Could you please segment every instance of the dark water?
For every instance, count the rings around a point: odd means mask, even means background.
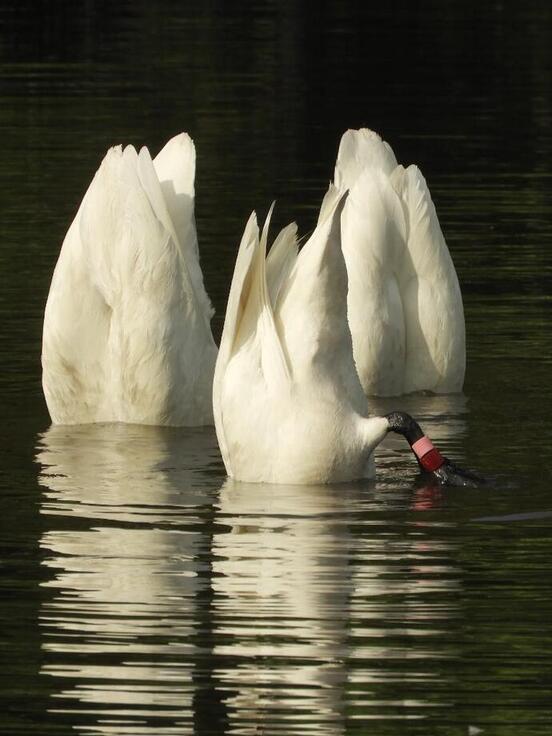
[[[0,548],[1,734],[73,734],[111,735],[212,734],[542,735],[552,733],[552,617],[551,360],[552,6],[547,2],[388,2],[377,6],[341,2],[177,3],[13,0],[0,4],[0,128],[2,133],[0,278],[2,433]],[[217,309],[215,332],[220,328],[237,242],[252,207],[262,214],[276,197],[276,226],[297,218],[302,233],[313,227],[342,131],[364,124],[389,139],[401,161],[419,163],[430,184],[464,292],[468,340],[468,371],[463,397],[411,397],[392,404],[415,413],[449,456],[498,477],[488,490],[439,490],[421,485],[401,444],[389,443],[379,451],[376,483],[339,487],[267,487],[228,483],[211,428],[197,431],[117,426],[51,428],[40,388],[40,337],[43,306],[62,237],[104,152],[113,143],[147,144],[154,152],[174,133],[187,129],[198,148],[197,219],[206,285]]]

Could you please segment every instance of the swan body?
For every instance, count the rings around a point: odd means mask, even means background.
[[[306,484],[336,482],[371,476],[375,472],[372,451],[390,429],[385,417],[368,417],[368,405],[354,365],[350,332],[347,321],[347,274],[341,250],[340,216],[346,197],[334,189],[326,195],[318,225],[298,255],[295,228],[292,224],[280,232],[266,260],[269,214],[260,238],[255,213],[249,219],[240,245],[230,292],[213,385],[214,418],[219,444],[228,475],[239,481]]]
[[[209,327],[213,309],[203,286],[194,217],[195,147],[190,137],[183,133],[171,139],[153,161],[146,147],[138,152],[131,146],[110,148],[90,185],[65,238],[54,273],[45,311],[42,355],[44,395],[54,424],[78,424],[94,422],[123,422],[157,425],[200,425],[212,423],[211,387],[217,350]]]
[[[405,169],[399,165],[390,146],[371,130],[348,130],[341,139],[335,170],[334,185],[339,191],[349,190],[341,221],[342,245],[349,279],[348,314],[353,344],[354,358],[365,394],[385,396],[427,390],[437,393],[461,392],[465,370],[465,328],[461,293],[457,277],[426,182],[418,168],[412,165]]]

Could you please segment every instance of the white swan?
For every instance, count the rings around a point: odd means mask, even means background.
[[[288,226],[280,233],[265,264],[269,214],[260,239],[254,212],[249,219],[240,246],[231,287],[213,386],[215,424],[220,447],[228,475],[236,480],[303,484],[335,482],[370,476],[374,471],[372,451],[390,429],[385,417],[368,418],[367,401],[355,370],[350,333],[347,322],[347,275],[341,250],[340,217],[345,197],[333,189],[325,198],[320,220],[312,236],[297,255],[295,225]]]
[[[373,476],[375,469],[373,451],[389,431],[404,435],[424,471],[434,473],[438,482],[473,486],[480,479],[458,468],[443,458],[410,415],[401,412],[369,417],[367,400],[355,368],[351,335],[347,317],[347,272],[341,246],[341,219],[347,196],[333,186],[324,199],[316,230],[297,255],[296,225],[287,226],[278,236],[267,259],[266,252],[270,212],[260,236],[254,212],[249,219],[238,251],[213,384],[213,401],[216,432],[227,474],[236,481],[305,484],[340,482]]]
[[[212,423],[212,380],[217,351],[210,329],[212,309],[202,281],[194,216],[195,147],[189,136],[183,133],[171,139],[153,161],[146,147],[137,153],[133,146],[110,148],[95,176],[66,235],[54,273],[45,312],[42,356],[44,393],[53,423],[68,424],[114,421],[158,425],[199,425]]]
[[[465,331],[462,298],[457,277],[425,179],[415,165],[405,169],[399,165],[390,146],[370,129],[348,130],[341,139],[335,170],[335,185],[340,191],[351,190],[342,217],[342,245],[349,278],[348,311],[355,361],[364,391],[369,395],[395,395],[423,390],[444,393],[461,392],[465,370]]]

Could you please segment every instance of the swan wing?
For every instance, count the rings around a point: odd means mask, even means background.
[[[210,422],[211,413],[209,370],[213,370],[216,349],[204,321],[198,317],[181,253],[147,152],[138,155],[133,147],[110,149],[97,172],[65,241],[56,268],[45,314],[43,356],[45,393],[53,421],[59,423],[79,423],[93,421],[121,421],[149,424],[202,424]]]
[[[300,252],[290,276],[281,293],[276,312],[276,320],[287,354],[292,362],[294,377],[305,386],[311,386],[318,395],[321,385],[341,406],[351,408],[361,414],[366,414],[366,400],[362,390],[353,360],[351,335],[347,317],[347,273],[341,246],[341,218],[347,195],[331,185],[322,205],[322,212],[315,230]]]
[[[182,133],[169,140],[153,160],[154,168],[162,190],[165,203],[181,242],[184,246],[190,242],[186,236],[194,215],[196,153],[194,143],[188,134]],[[197,246],[197,239],[195,243],[190,243],[193,247]],[[199,257],[197,251],[195,256]]]
[[[266,249],[268,230],[272,207],[260,237],[255,212],[251,215],[241,240],[229,295],[225,320],[216,366],[213,390],[213,404],[216,430],[227,472],[231,473],[230,455],[224,429],[223,395],[223,385],[227,376],[227,368],[234,357],[242,350],[253,344],[252,352],[257,355],[258,367],[264,385],[275,393],[282,384],[288,386],[291,379],[290,369],[276,329],[267,280],[266,265]],[[284,234],[272,263],[274,276],[279,278],[289,256],[293,252],[294,230],[290,227]],[[243,396],[243,385],[237,385],[233,388],[225,387],[234,396]],[[244,376],[237,376],[237,382],[241,380]],[[285,250],[289,254],[284,258]],[[281,270],[275,269],[278,264]]]
[[[340,217],[347,195],[331,185],[321,206],[321,214],[316,228],[299,253],[292,271],[281,293],[277,313],[278,322],[285,333],[286,352],[292,357],[294,368],[301,363],[307,366],[319,360],[334,359],[334,351],[341,355],[340,346],[344,338],[350,340],[346,311],[347,276],[341,248]]]
[[[52,422],[59,424],[96,422],[98,404],[101,399],[106,381],[106,363],[105,359],[111,323],[111,309],[101,291],[91,277],[84,261],[84,249],[80,236],[79,221],[82,209],[82,204],[65,237],[53,275],[45,310],[42,341],[42,386]]]
[[[462,298],[456,271],[442,232],[436,212],[426,181],[418,168],[413,165],[405,169],[399,166],[390,179],[404,204],[408,219],[407,256],[403,263],[400,276],[406,323],[407,347],[404,390],[408,392],[425,389],[441,393],[461,391],[465,370],[465,328]]]
[[[241,243],[231,289],[214,384],[214,409],[217,434],[227,472],[233,478],[249,481],[309,483],[342,481],[373,474],[371,450],[389,428],[385,419],[367,419],[367,402],[354,366],[351,338],[347,320],[347,273],[341,249],[340,219],[346,194],[330,190],[324,209],[324,215],[300,253],[295,257],[294,230],[287,231],[273,256],[273,273],[268,276],[264,267],[268,218],[260,238],[255,220],[250,220]],[[270,300],[270,281],[288,268],[290,273],[281,283],[275,309]]]
[[[343,195],[343,189],[341,189],[330,182],[328,190],[325,195],[322,202],[317,222],[317,226],[322,226],[324,222],[331,218],[339,202]]]
[[[196,153],[194,143],[188,134],[182,133],[171,138],[153,160],[153,164],[157,178],[160,184],[163,199],[177,236],[177,242],[183,254],[198,304],[209,321],[214,311],[204,286],[203,275],[201,269],[194,210],[195,204],[195,182]]]
[[[281,230],[271,247],[266,262],[266,275],[270,302],[274,312],[282,286],[287,280],[295,263],[298,254],[297,235],[297,225],[292,223]]]
[[[119,206],[116,182],[121,178],[120,171],[123,154],[121,145],[108,150],[85,195],[64,239],[52,278],[44,315],[42,348],[43,388],[50,415],[55,424],[69,424],[95,422],[102,418],[106,392],[111,381],[109,366],[109,351],[114,302],[114,276],[111,265],[111,238],[104,242],[91,241],[82,223],[86,211],[94,208],[98,198],[98,190],[103,189],[108,206],[106,211],[97,210],[94,217],[99,231],[106,228],[105,222]]]
[[[368,168],[375,168],[381,170],[389,176],[398,164],[393,151],[387,142],[383,141],[377,133],[368,129],[350,130],[344,133],[341,139],[335,168],[334,179],[336,186],[341,189],[350,189],[361,173]]]
[[[406,224],[401,202],[386,176],[381,170],[368,168],[360,175],[351,189],[342,216],[342,241],[349,282],[348,301],[348,317],[352,336],[355,362],[364,391],[369,395],[394,395],[402,393],[405,363],[405,318],[400,285],[397,272],[405,253]]]
[[[244,313],[250,289],[250,274],[254,257],[259,241],[259,232],[256,215],[253,211],[247,223],[240,243],[228,298],[224,324],[215,369],[213,385],[213,413],[218,442],[223,460],[228,474],[232,475],[229,447],[225,432],[222,401],[224,380],[229,362],[233,354],[239,329]]]

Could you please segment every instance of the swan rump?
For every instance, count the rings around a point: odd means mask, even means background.
[[[153,161],[146,147],[138,152],[131,146],[110,148],[96,173],[65,238],[53,276],[45,311],[42,355],[44,395],[54,424],[70,424],[113,421],[158,425],[199,425],[212,423],[211,391],[216,351],[210,328],[212,308],[204,287],[200,266],[194,216],[195,147],[189,136],[183,133],[171,139]]]
[[[350,191],[342,216],[342,245],[349,278],[348,311],[356,366],[365,392],[370,395],[395,395],[423,390],[439,393],[461,392],[465,370],[465,329],[462,299],[458,280],[425,179],[417,167],[412,165],[405,169],[399,165],[390,146],[371,130],[348,130],[341,139],[334,176],[335,186],[341,191]]]
[[[347,276],[341,248],[340,217],[346,197],[334,190],[328,194],[323,205],[324,214],[311,237],[298,255],[295,225],[290,225],[279,234],[267,259],[266,252],[270,212],[260,235],[255,213],[249,219],[240,245],[228,301],[226,316],[215,372],[213,391],[214,415],[217,435],[228,476],[241,481],[303,484],[337,482],[374,475],[374,465],[371,452],[388,431],[388,421],[383,418],[367,418],[367,403],[354,366],[350,333],[347,321]]]

